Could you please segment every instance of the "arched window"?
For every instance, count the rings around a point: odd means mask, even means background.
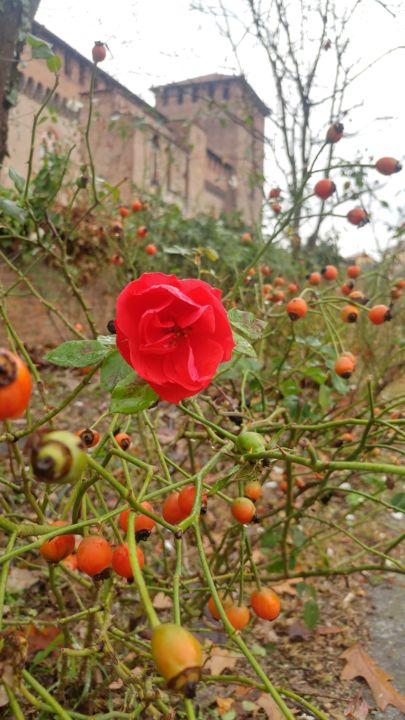
[[[34,99],[38,101],[42,101],[44,97],[44,89],[42,83],[39,82],[36,87],[33,96]]]
[[[25,94],[29,96],[29,97],[33,97],[34,93],[34,81],[32,77],[29,77],[25,84],[24,89]]]

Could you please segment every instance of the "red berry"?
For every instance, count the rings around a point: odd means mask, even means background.
[[[131,437],[126,433],[122,433],[120,432],[116,434],[115,433],[114,437],[116,441],[122,450],[125,451],[130,447],[131,443]]]
[[[350,223],[358,227],[362,227],[369,222],[369,218],[367,212],[363,208],[357,207],[350,210],[347,214],[347,218]]]
[[[343,354],[336,360],[334,368],[337,375],[345,379],[349,379],[353,372],[355,367],[355,361],[351,356]]]
[[[384,324],[383,323],[392,319],[391,311],[389,307],[382,304],[374,306],[369,310],[368,315],[369,320],[376,325]]]
[[[290,300],[287,304],[287,312],[291,320],[294,321],[298,320],[300,318],[304,317],[307,312],[308,308],[307,304],[303,298],[298,297]]]
[[[338,270],[335,266],[331,265],[326,265],[321,271],[323,278],[327,280],[332,281],[336,279],[338,275]]]
[[[269,588],[265,588],[265,589],[252,592],[250,599],[250,603],[253,611],[259,617],[266,620],[273,620],[277,618],[280,613],[281,607],[280,599],[276,593]]]
[[[135,199],[132,204],[132,211],[134,212],[138,212],[142,210],[142,203],[139,199]]]
[[[148,230],[147,227],[143,226],[140,226],[137,231],[137,236],[143,238],[148,234]]]
[[[314,193],[320,198],[324,200],[328,199],[336,190],[335,184],[329,179],[325,178],[318,181],[314,188]]]
[[[308,274],[307,278],[310,284],[313,285],[317,285],[319,284],[321,280],[321,276],[320,273],[316,272],[312,272]]]
[[[356,322],[359,316],[359,311],[357,307],[353,305],[346,305],[341,311],[341,318],[344,322],[348,323],[352,323]]]
[[[129,551],[127,542],[116,547],[113,552],[112,559],[112,567],[115,572],[122,577],[129,579],[133,577],[133,573],[130,561]],[[140,568],[142,569],[144,562],[144,555],[140,547],[136,545],[136,552]]]
[[[190,515],[193,507],[195,496],[196,490],[194,485],[189,485],[182,489],[179,495],[179,500],[178,498],[179,506],[181,511],[186,517]],[[208,499],[206,493],[203,493],[201,507],[201,512],[206,512],[207,502]]]
[[[281,193],[281,189],[277,187],[275,188],[270,189],[269,194],[269,198],[271,199],[275,199],[279,197]]]
[[[111,564],[113,552],[110,544],[107,540],[100,536],[87,536],[80,543],[77,552],[77,558],[78,568],[90,576],[95,577],[103,573],[109,569]]]
[[[256,509],[254,504],[249,498],[243,497],[239,497],[232,502],[231,509],[232,514],[237,521],[242,524],[248,524],[255,518],[256,514]]]
[[[375,166],[378,172],[384,175],[389,175],[394,174],[402,170],[402,165],[395,158],[389,157],[382,157],[377,161]]]
[[[155,255],[157,253],[157,249],[155,245],[151,243],[147,245],[145,249],[146,253],[151,256]]]
[[[72,534],[68,534],[64,535],[60,535],[44,542],[40,548],[40,553],[44,559],[51,563],[55,563],[62,560],[72,553],[73,553],[75,545],[75,536]],[[66,525],[66,522],[62,521],[56,521],[51,524],[57,527]]]
[[[281,213],[282,209],[281,205],[278,203],[271,203],[270,207],[276,215]]]
[[[98,63],[104,61],[106,57],[106,48],[104,43],[99,41],[96,41],[92,49],[92,55],[93,61],[94,63]]]
[[[326,142],[331,143],[337,143],[343,136],[344,127],[342,123],[337,122],[331,125],[328,129],[326,136]]]
[[[233,605],[228,609],[226,609],[226,615],[229,621],[233,627],[237,630],[242,630],[249,622],[250,618],[250,614],[249,610],[246,606],[242,605],[239,606]]]
[[[357,265],[352,265],[347,267],[347,276],[352,279],[356,279],[361,273],[361,268]]]
[[[259,481],[252,480],[247,483],[244,488],[244,495],[255,503],[262,495],[262,487]]]
[[[164,502],[162,510],[162,515],[165,520],[170,524],[175,525],[180,522],[188,516],[183,513],[179,504],[179,493],[173,492],[168,496]]]
[[[135,516],[135,534],[143,531],[150,532],[154,527],[156,523],[153,519],[148,516],[141,513],[140,514],[136,513]],[[130,509],[122,511],[119,517],[119,524],[121,528],[126,533],[128,529],[128,521],[129,513],[134,511]],[[153,512],[153,508],[151,504],[147,501],[140,502],[142,507],[151,512]]]
[[[22,415],[27,408],[31,397],[32,389],[32,380],[31,375],[27,367],[24,363],[18,356],[4,348],[0,348],[0,420],[13,419]]]

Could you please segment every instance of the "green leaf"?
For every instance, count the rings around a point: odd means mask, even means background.
[[[234,351],[240,354],[249,356],[250,357],[256,358],[257,356],[256,352],[250,342],[241,335],[233,331],[233,337],[235,342],[235,346]]]
[[[32,59],[42,59],[47,60],[54,56],[51,46],[45,43],[40,46],[36,46],[32,48]]]
[[[151,387],[134,373],[131,374],[119,382],[114,389],[112,393],[112,399],[110,411],[114,413],[135,414],[150,407],[159,397]]]
[[[242,708],[246,711],[248,711],[257,712],[258,708],[258,706],[254,703],[246,700],[242,702]],[[262,647],[261,649],[264,650],[264,656],[266,655],[266,651]]]
[[[82,340],[78,341],[67,341],[56,348],[48,352],[45,356],[45,360],[59,366],[66,367],[75,367],[80,368],[93,365],[101,361],[108,353],[109,349],[105,347],[96,340]]]
[[[97,336],[97,341],[104,346],[109,347],[114,347],[115,349],[116,343],[116,336],[114,335],[101,335]]]
[[[305,376],[313,380],[320,385],[324,384],[326,381],[328,376],[321,368],[314,366],[304,370],[304,376]]]
[[[394,495],[391,500],[391,505],[392,505],[397,508],[397,509],[405,512],[405,492],[401,492]]]
[[[62,67],[62,63],[61,59],[58,55],[54,54],[51,55],[51,56],[47,58],[47,66],[50,71],[54,73],[58,73]]]
[[[298,416],[299,410],[299,399],[297,395],[289,395],[283,398],[283,402],[289,413],[292,420],[296,420]]]
[[[208,258],[210,261],[215,262],[219,260],[219,255],[216,250],[208,246],[201,248],[199,248]]]
[[[42,39],[32,34],[28,34],[26,38],[26,42],[32,47],[40,47],[44,45],[47,45],[51,49],[51,45]]]
[[[347,394],[349,390],[349,387],[348,382],[338,376],[336,373],[332,372],[331,375],[332,383],[336,391],[340,393],[341,394]]]
[[[231,324],[237,330],[250,339],[255,340],[262,337],[264,328],[266,327],[266,322],[255,317],[253,313],[246,311],[241,311],[233,307],[228,313],[228,317]]]
[[[280,384],[280,390],[284,397],[289,396],[300,396],[300,388],[292,379],[288,379]]]
[[[315,628],[319,620],[319,608],[317,603],[315,599],[310,599],[305,602],[303,608],[303,617],[305,625],[310,629]]]
[[[331,389],[326,385],[324,384],[320,386],[319,391],[318,400],[319,404],[323,410],[327,410],[330,406],[330,401]]]
[[[275,529],[270,528],[263,533],[260,537],[260,541],[261,547],[266,548],[273,548],[277,546],[280,542],[282,537],[282,532],[279,528]]]
[[[2,213],[7,216],[22,222],[24,221],[26,214],[24,210],[13,201],[6,198],[0,197],[0,214]]]
[[[291,535],[292,541],[294,546],[298,548],[302,546],[304,543],[306,538],[305,535],[302,530],[297,527],[293,527],[291,530]]]
[[[191,256],[195,254],[195,250],[187,248],[184,248],[180,246],[176,245],[171,245],[173,246],[163,248],[165,253],[168,254],[173,254],[185,256]]]
[[[112,391],[116,385],[132,372],[129,366],[118,351],[119,350],[115,350],[106,356],[101,367],[100,376],[100,383],[103,388],[109,391]]]
[[[23,191],[25,186],[25,182],[24,178],[15,171],[14,168],[10,167],[8,173],[10,178],[19,192]]]

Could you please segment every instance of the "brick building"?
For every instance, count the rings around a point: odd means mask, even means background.
[[[261,216],[264,151],[264,122],[269,110],[242,76],[213,74],[155,88],[156,106],[151,106],[98,67],[95,86],[93,123],[90,137],[97,175],[112,184],[121,182],[121,197],[125,203],[133,196],[134,190],[158,191],[166,201],[175,202],[188,216],[200,211],[212,213],[239,211],[247,223],[259,221]],[[44,148],[62,152],[74,146],[71,157],[75,170],[87,160],[82,132],[87,118],[88,94],[92,63],[66,43],[38,23],[34,23],[33,34],[50,43],[63,62],[58,86],[45,121],[39,125],[34,160],[34,170],[39,167]],[[22,66],[19,101],[10,114],[9,141],[9,156],[1,173],[2,183],[7,181],[7,165],[24,175],[28,154],[33,117],[53,83],[54,77],[43,60],[31,60],[29,48]]]

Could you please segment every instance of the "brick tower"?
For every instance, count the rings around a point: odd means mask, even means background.
[[[264,153],[264,122],[269,110],[254,91],[243,76],[212,74],[153,88],[156,100],[156,109],[167,117],[173,128],[193,124],[205,131],[207,138],[205,192],[214,192],[214,184],[210,179],[210,172],[222,173],[226,184],[224,207],[226,211],[239,210],[245,220],[250,223],[258,223],[261,219]]]

